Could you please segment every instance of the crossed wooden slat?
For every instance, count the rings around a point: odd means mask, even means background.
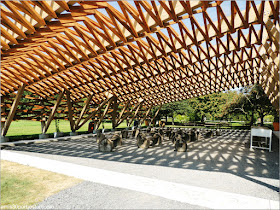
[[[222,1],[213,1],[209,2],[199,1],[161,1],[157,2],[135,1],[135,7],[132,2],[118,1],[120,11],[106,2],[82,1],[55,1],[51,3],[47,1],[4,1],[1,6],[1,51],[2,55],[1,68],[1,95],[6,96],[26,85],[25,89],[45,99],[54,95],[66,92],[68,108],[68,119],[78,118],[71,122],[71,129],[76,129],[83,124],[82,118],[88,111],[90,103],[105,105],[108,101],[107,93],[115,95],[108,107],[114,106],[112,115],[114,127],[131,114],[135,114],[138,108],[139,98],[143,99],[142,106],[149,107],[178,100],[216,92],[250,84],[261,83],[273,104],[279,107],[279,78],[276,70],[279,66],[279,1],[263,1],[257,6],[254,1],[247,1],[245,10],[241,11],[236,1],[230,3],[230,15],[226,17]],[[84,98],[88,100],[77,114],[71,104]],[[217,13],[217,21],[211,20],[210,9]],[[125,109],[118,114],[117,103],[123,103]],[[135,107],[132,112],[126,110],[131,104]],[[202,16],[203,24],[199,22],[197,16]],[[68,13],[64,14],[65,9]]]

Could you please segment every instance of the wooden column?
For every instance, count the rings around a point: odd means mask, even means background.
[[[1,117],[1,133],[2,135],[2,131],[4,127],[6,120],[5,118],[2,119]]]
[[[10,125],[15,115],[17,107],[19,103],[21,97],[24,91],[24,89],[26,85],[25,84],[21,86],[18,90],[16,96],[14,100],[11,108],[6,121],[4,125],[2,130],[1,135],[4,136],[6,135]]]
[[[67,104],[68,110],[68,118],[70,123],[70,127],[72,132],[75,132],[75,124],[73,119],[73,115],[72,104],[70,96],[70,91],[66,91]]]
[[[44,117],[41,121],[41,131],[43,134],[44,130],[46,123],[46,118]]]
[[[117,126],[117,120],[116,122],[117,112],[118,108],[117,97],[114,97],[113,100],[113,105],[112,120],[112,127],[114,130]]]
[[[153,123],[160,110],[162,106],[162,103],[159,108],[152,119],[150,123],[150,125]],[[155,123],[154,124],[155,126]]]
[[[59,107],[59,105],[65,92],[66,91],[62,91],[59,95],[55,104],[51,112],[50,116],[49,116],[47,121],[43,129],[43,133],[47,133],[45,132],[47,131],[49,127],[51,122],[53,119],[58,107]]]
[[[40,111],[41,117],[41,122],[40,120],[41,124],[41,132],[43,133],[44,128],[46,123],[46,117],[43,116],[44,112],[44,102],[42,97],[40,95],[39,99],[40,97],[40,101],[39,104],[43,107]]]
[[[137,115],[137,114],[139,111],[141,107],[143,102],[145,101],[143,100],[140,102],[139,103],[137,106],[137,108],[134,114],[129,122],[129,126],[130,126]]]
[[[6,120],[6,118],[5,117],[1,117],[1,133],[2,135],[2,131],[4,127]],[[5,102],[4,97],[1,97],[1,104],[5,105],[4,104]],[[3,107],[1,108],[1,112],[5,112],[5,109],[7,108]]]

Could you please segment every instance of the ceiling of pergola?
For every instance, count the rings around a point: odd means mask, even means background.
[[[7,95],[16,91],[25,83],[27,90],[42,97],[52,96],[64,90],[69,90],[74,101],[93,95],[92,100],[96,103],[100,103],[105,100],[108,93],[115,95],[120,102],[130,101],[135,105],[142,97],[146,106],[152,106],[252,84],[264,82],[266,71],[272,63],[273,69],[280,66],[275,59],[279,54],[279,49],[269,28],[279,24],[279,1],[248,2],[198,1],[130,1],[107,2],[83,1],[2,1],[1,9],[1,96]],[[279,76],[275,75],[271,82],[279,80]],[[279,89],[277,84],[274,90],[278,93]]]

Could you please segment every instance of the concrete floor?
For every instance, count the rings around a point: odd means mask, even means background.
[[[116,148],[115,152],[109,153],[102,153],[98,151],[95,138],[84,136],[78,139],[73,140],[25,145],[5,148],[5,150],[13,150],[18,153],[71,163],[94,168],[134,175],[182,184],[233,193],[265,199],[279,200],[279,139],[273,139],[272,152],[254,149],[250,151],[248,142],[250,138],[250,131],[229,131],[224,133],[220,136],[208,139],[202,139],[196,142],[190,143],[186,153],[181,153],[175,152],[171,143],[166,137],[162,147],[151,148],[144,150],[137,148],[135,140],[131,138],[124,140],[124,145]]]

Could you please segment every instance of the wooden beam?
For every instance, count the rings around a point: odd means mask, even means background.
[[[133,112],[139,105],[143,103],[143,99],[141,99],[140,102],[139,102],[135,105],[134,106],[131,111],[129,111],[121,118],[120,119],[121,115],[119,118],[118,125],[119,125]]]
[[[108,111],[111,104],[112,104],[113,98],[113,96],[108,102],[106,107],[102,115],[97,123],[95,123],[95,129],[96,131],[99,127],[101,123]]]
[[[47,131],[49,127],[51,122],[53,119],[58,107],[59,107],[59,105],[65,92],[65,90],[63,90],[58,96],[58,97],[54,106],[52,109],[51,114],[50,112],[50,116],[49,116],[44,128],[43,129],[43,133],[47,133],[45,132]]]
[[[46,123],[46,121],[45,120],[41,120],[41,132],[43,133]]]
[[[266,18],[268,19],[263,21],[265,21],[265,26],[269,37],[272,42],[273,42],[277,52],[279,53],[279,43],[280,39],[279,36],[280,38],[279,26],[277,23],[275,26],[269,17]]]
[[[10,125],[15,115],[17,108],[18,105],[21,97],[24,91],[24,89],[26,85],[24,83],[18,90],[15,98],[12,105],[8,115],[7,118],[7,119],[2,129],[2,131],[1,135],[4,136],[6,135]]]
[[[117,123],[117,127],[120,123],[122,122],[120,122],[125,111],[129,105],[130,103],[130,101],[128,101],[125,105],[121,111],[117,120],[116,119]]]
[[[75,123],[73,119],[73,115],[72,104],[70,96],[70,91],[66,91],[67,104],[68,110],[68,118],[70,122],[71,131],[74,132],[75,132]]]
[[[117,97],[114,97],[113,100],[113,105],[112,120],[112,126],[114,130],[117,126],[117,120],[116,122],[117,112],[118,108]]]
[[[153,106],[149,106],[151,107],[146,111],[145,116],[140,120],[140,124],[141,126],[149,114]]]
[[[76,122],[75,127],[75,128],[73,129],[78,130],[78,126],[82,118],[87,110],[90,103],[92,99],[93,95],[90,95],[87,99],[85,104],[79,116],[79,117]]]
[[[143,99],[141,100],[140,98],[141,101],[137,104],[137,108],[133,116],[129,122],[129,126],[130,126],[137,115],[137,114],[139,111],[144,101]]]
[[[231,3],[231,14],[227,18],[221,6],[222,1],[210,2],[198,2],[181,1],[169,2],[161,1],[158,6],[154,1],[137,2],[133,5],[127,2],[119,2],[122,12],[115,9],[106,2],[79,2],[80,6],[72,6],[72,3],[60,2],[49,5],[44,2],[7,2],[5,7],[1,7],[3,37],[2,60],[1,94],[6,95],[18,89],[22,82],[28,85],[27,89],[43,97],[50,96],[66,89],[73,91],[72,99],[79,100],[94,93],[92,100],[96,102],[102,101],[103,92],[109,91],[117,95],[119,101],[131,101],[134,105],[136,98],[144,98],[146,106],[160,104],[182,99],[178,93],[184,87],[192,87],[183,96],[193,97],[213,90],[212,84],[215,83],[215,92],[233,86],[233,80],[235,84],[248,84],[254,80],[256,75],[260,75],[260,71],[253,72],[256,59],[260,69],[263,63],[275,63],[279,68],[279,26],[279,1],[270,2],[261,1],[261,5],[257,7],[253,1],[247,2],[245,12],[240,12],[240,6],[235,1]],[[265,50],[259,54],[269,54],[266,61],[254,52],[249,55],[244,47],[251,48],[257,44],[265,46]],[[217,9],[217,22],[213,22],[207,12],[210,7]],[[44,11],[59,21],[48,21],[39,15]],[[200,25],[195,18],[197,13],[202,13],[204,24]],[[187,27],[183,20],[191,20],[192,32]],[[179,23],[181,35],[176,34],[174,26]],[[99,12],[97,8],[105,8],[109,16]],[[261,23],[259,36],[255,31],[254,27]],[[61,15],[62,7],[70,12]],[[231,35],[237,31],[238,37],[234,40]],[[97,20],[89,19],[89,15],[95,15]],[[222,35],[228,39],[224,43],[221,39]],[[27,24],[27,16],[31,17],[32,21]],[[244,34],[244,30],[249,28],[248,36]],[[216,40],[217,46],[212,46],[211,42]],[[161,32],[167,28],[168,35]],[[183,84],[181,88],[172,86]],[[61,9],[54,9],[60,4]],[[40,23],[47,26],[40,28]],[[181,62],[177,60],[178,52]],[[165,90],[157,87],[164,86]],[[22,31],[18,27],[27,29]],[[85,112],[77,124],[78,126]],[[119,119],[123,118],[123,112]]]
[[[99,105],[97,109],[88,115],[83,121],[84,122],[82,122],[76,127],[76,131],[77,130],[83,126],[86,122],[94,116],[95,116],[96,113],[102,109],[102,107],[114,96],[111,96],[108,98]]]
[[[159,108],[152,119],[149,125],[151,125],[154,121],[160,110],[161,110],[162,104],[161,104]]]

